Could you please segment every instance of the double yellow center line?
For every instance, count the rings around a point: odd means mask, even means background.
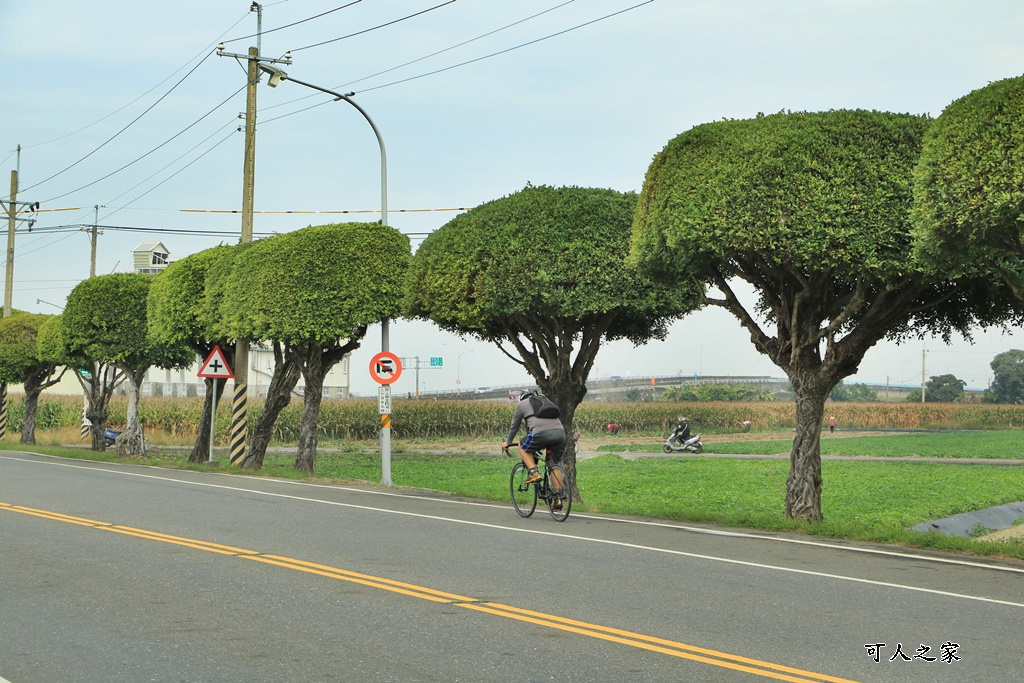
[[[297,559],[141,529],[0,502],[0,509],[55,521],[63,522],[263,563],[384,590],[434,602],[521,621],[676,657],[792,683],[855,683],[849,680],[690,645],[683,643],[488,601]]]

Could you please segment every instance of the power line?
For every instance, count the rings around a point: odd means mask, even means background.
[[[347,214],[380,213],[380,208],[375,209],[353,210],[333,210],[311,209],[279,210],[253,211],[257,214]],[[170,211],[188,213],[204,213],[235,214],[240,213],[241,209],[205,209],[154,207],[138,207],[133,210],[156,211]],[[389,208],[388,212],[403,213],[467,211],[474,207],[441,207],[439,208],[399,209]],[[53,209],[40,209],[39,213],[67,211],[77,211],[87,207],[69,207]],[[130,203],[117,207],[109,207],[119,211],[131,208]],[[35,228],[31,232],[38,232],[44,228]]]
[[[60,171],[41,181],[22,190],[27,191],[39,186],[61,175],[88,158],[111,142],[127,130],[142,118],[173,92],[178,87],[216,51],[211,50],[207,55],[168,91],[158,99],[154,103],[128,124],[115,134],[83,157],[73,163]],[[60,196],[61,198],[70,192]]]
[[[644,5],[651,3],[655,0],[645,0],[637,4],[552,34],[493,53],[477,58],[415,76],[368,88],[358,91],[363,93],[384,88],[444,72],[500,55],[559,36],[632,10]]]
[[[424,56],[348,82],[334,87],[334,89],[339,90],[351,85],[425,60],[498,33],[570,4],[576,0],[568,0],[542,11],[492,30]],[[265,111],[303,100],[319,96],[315,93],[264,108],[260,111]],[[297,114],[330,102],[329,100],[271,119],[267,119],[264,123],[277,120],[293,114]]]
[[[106,231],[121,232],[156,233],[174,235],[216,237],[238,237],[238,230],[229,230],[225,231],[172,228],[161,228],[138,226],[125,226],[105,225],[101,224],[95,227]],[[77,233],[86,228],[93,228],[92,224],[87,225],[75,224],[69,225],[55,226],[33,230],[32,233]],[[280,230],[267,232],[254,232],[254,235],[265,237],[281,234]],[[413,237],[428,236],[430,232],[409,232],[401,234]]]
[[[575,1],[576,0],[568,0],[559,4],[525,18],[480,35],[473,38],[454,45],[419,58],[349,82],[337,87],[339,89],[408,66],[463,46],[525,22],[560,8]]]
[[[567,33],[649,4],[655,0],[646,0],[637,4],[555,33],[477,58],[411,77],[364,89],[358,92],[368,92],[437,74],[503,54]],[[569,3],[562,3],[534,15],[460,43],[423,57],[335,87],[339,89],[426,59],[477,40],[559,8]],[[334,100],[325,101],[266,120],[263,123],[272,122],[328,104]],[[265,108],[267,110],[318,96],[314,94],[302,97]]]
[[[230,133],[187,164],[145,192],[119,207],[111,207],[115,209],[102,217],[106,219],[122,210],[129,208],[133,203],[163,185],[201,159],[228,140],[237,130]],[[148,177],[117,196],[103,203],[104,208],[109,208],[117,200],[154,177],[182,159],[229,125],[234,125],[234,120],[232,120],[168,164]],[[73,208],[40,210],[40,212],[55,211],[81,210],[82,206]],[[79,220],[85,220],[83,215]]]
[[[354,210],[275,210],[253,211],[254,214],[272,215],[281,214],[357,214],[380,213],[380,208],[376,209]],[[433,212],[468,211],[473,207],[446,207],[444,208],[410,209],[388,209],[388,213],[414,213]],[[239,214],[242,210],[232,209],[225,210],[207,209],[177,209],[181,212],[193,213]]]
[[[41,246],[36,249],[30,250],[26,252],[18,252],[18,256],[22,257],[27,255],[41,250],[52,246],[73,236],[73,233],[45,245]],[[77,230],[74,232],[78,232],[81,230]]]
[[[246,12],[242,17],[224,31],[220,35],[184,64],[154,86],[126,104],[103,117],[79,129],[47,141],[24,146],[23,149],[38,147],[50,144],[59,141],[88,129],[115,115],[134,104],[158,88],[191,63],[218,44],[221,38],[249,16],[250,12]]]
[[[223,41],[225,43],[235,42],[271,33],[295,26],[327,15],[352,6],[363,0],[354,0],[354,1],[344,5],[301,20],[272,29],[267,30],[257,34],[253,34]]]
[[[168,144],[198,124],[226,104],[240,92],[246,88],[244,86],[230,95],[205,114],[168,139],[148,151],[142,155],[113,171],[85,185],[46,200],[48,202],[56,200],[64,197],[96,184],[124,170],[152,154]]]
[[[401,18],[347,35],[294,49],[289,52],[296,52],[321,46],[357,36],[404,21],[429,12],[453,3],[457,0],[447,0],[447,1],[437,5]]]
[[[105,215],[104,218],[108,218],[116,213],[132,204],[169,181],[214,150],[229,139],[238,129],[232,131],[226,136],[203,152],[194,159],[157,184],[128,202],[124,207],[121,207]],[[196,145],[186,153],[180,156],[162,169],[145,180],[130,188],[110,201],[110,203],[130,192],[140,185],[147,181],[173,164],[198,147],[200,145]],[[205,142],[218,132],[223,129],[223,127],[209,136],[199,144]]]

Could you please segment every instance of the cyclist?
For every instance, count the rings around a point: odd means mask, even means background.
[[[510,443],[514,441],[524,419],[528,433],[519,445],[520,456],[524,464],[528,469],[528,477],[525,483],[536,483],[542,479],[534,455],[543,449],[550,450],[549,463],[553,465],[561,461],[566,445],[566,437],[563,425],[557,417],[543,417],[536,415],[533,403],[529,399],[539,395],[536,391],[528,390],[522,393],[516,406],[507,438],[501,445],[502,449],[507,451]],[[562,481],[552,481],[552,486],[557,490],[561,485]]]

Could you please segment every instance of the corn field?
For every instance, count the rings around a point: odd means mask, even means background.
[[[694,430],[712,433],[738,431],[743,420],[750,420],[755,431],[787,430],[795,427],[795,406],[787,402],[728,402],[649,403],[645,402],[602,403],[585,401],[576,411],[574,428],[584,434],[600,433],[612,422],[619,424],[623,433],[661,434],[671,430],[679,416],[688,418]],[[1024,429],[1024,405],[911,403],[840,403],[826,403],[826,415],[835,415],[840,429]],[[397,439],[468,438],[501,438],[507,430],[513,407],[512,402],[398,400],[393,403],[392,434]],[[332,440],[371,440],[377,437],[380,421],[377,402],[373,400],[323,400],[320,417],[320,438]],[[202,406],[202,398],[144,397],[139,412],[148,433],[161,432],[174,439],[194,440]],[[82,398],[42,395],[37,415],[37,428],[42,430],[75,427],[81,424]],[[297,440],[302,412],[301,400],[294,400],[281,414],[274,432],[274,440],[287,443]],[[20,396],[13,396],[9,406],[8,430],[19,433],[24,423],[24,403]],[[127,398],[113,397],[108,423],[115,427],[124,426]],[[227,434],[230,418],[229,401],[219,402],[216,431]],[[248,416],[251,424],[263,407],[260,401],[250,401]]]

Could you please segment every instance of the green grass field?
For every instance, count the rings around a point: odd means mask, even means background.
[[[978,458],[993,459],[1024,459],[1024,432],[1015,431],[981,431],[914,433],[894,432],[890,434],[839,438],[830,436],[827,432],[821,436],[821,455],[901,457]],[[705,442],[704,452],[711,454],[789,455],[792,443],[792,438],[766,441]],[[611,452],[662,452],[661,443],[613,445],[604,446],[599,450]]]
[[[1014,448],[1024,441],[1024,433],[1002,432],[910,434],[833,439],[823,437],[823,451],[850,454],[907,457],[907,462],[823,461],[823,522],[810,524],[787,519],[783,511],[788,461],[689,457],[684,458],[627,460],[613,453],[578,462],[578,482],[582,501],[573,511],[620,514],[757,529],[802,532],[823,536],[1024,559],[1024,541],[989,542],[906,531],[918,523],[1024,499],[1024,467],[989,465],[964,466],[914,461],[914,456],[1011,458],[1019,456]],[[430,446],[418,446],[392,454],[392,478],[395,486],[434,490],[459,496],[503,502],[508,500],[508,477],[514,460],[504,456],[440,455],[424,453]],[[345,452],[322,449],[317,460],[316,480],[377,485],[381,478],[380,456],[369,442],[358,449],[350,442]],[[788,453],[788,441],[717,443],[717,453]],[[267,456],[261,475],[293,479],[304,478],[293,469],[294,453],[272,453]],[[114,453],[97,454],[83,448],[23,447],[9,442],[1,445],[8,450],[29,450],[69,457],[118,461]],[[185,451],[158,449],[146,460],[146,464],[185,468]],[[221,454],[219,471],[239,471],[227,465]]]

